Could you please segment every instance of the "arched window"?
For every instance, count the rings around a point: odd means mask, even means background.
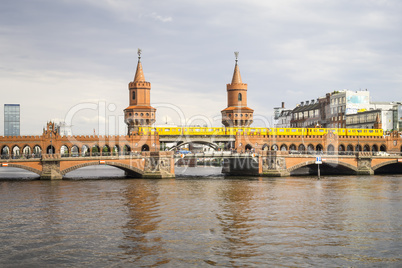
[[[238,101],[242,101],[242,94],[240,92],[238,95]]]
[[[134,90],[132,93],[132,99],[135,100],[136,98],[136,93]]]

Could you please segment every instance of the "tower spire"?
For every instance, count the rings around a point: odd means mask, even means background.
[[[231,85],[232,84],[242,84],[242,81],[239,68],[238,65],[238,58],[239,52],[234,52],[235,54],[235,67],[233,76],[232,81]]]
[[[134,82],[145,82],[145,79],[142,67],[141,60],[141,55],[142,51],[139,47],[137,52],[138,56],[138,60],[137,67],[134,79]]]

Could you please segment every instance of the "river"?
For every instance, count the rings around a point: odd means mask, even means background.
[[[273,266],[292,267],[402,267],[402,216],[401,175],[372,176],[324,176],[319,180],[310,176],[271,178],[239,177],[225,177],[219,174],[219,168],[189,168],[175,179],[151,180],[122,178],[122,172],[113,168],[93,167],[71,172],[67,180],[57,181],[46,181],[34,180],[29,173],[11,168],[0,168],[0,267],[213,267],[269,267]],[[184,169],[177,168],[178,172],[182,173]]]

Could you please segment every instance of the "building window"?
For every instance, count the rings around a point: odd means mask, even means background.
[[[242,101],[242,94],[240,92],[238,95],[238,101]]]
[[[132,93],[132,99],[135,100],[136,98],[136,93],[134,90]]]

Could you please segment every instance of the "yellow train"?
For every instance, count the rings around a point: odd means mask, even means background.
[[[239,135],[278,136],[321,136],[331,132],[340,136],[383,136],[383,129],[359,129],[337,128],[242,128],[208,127],[139,127],[139,135],[152,135],[156,134],[162,136],[210,136]]]

